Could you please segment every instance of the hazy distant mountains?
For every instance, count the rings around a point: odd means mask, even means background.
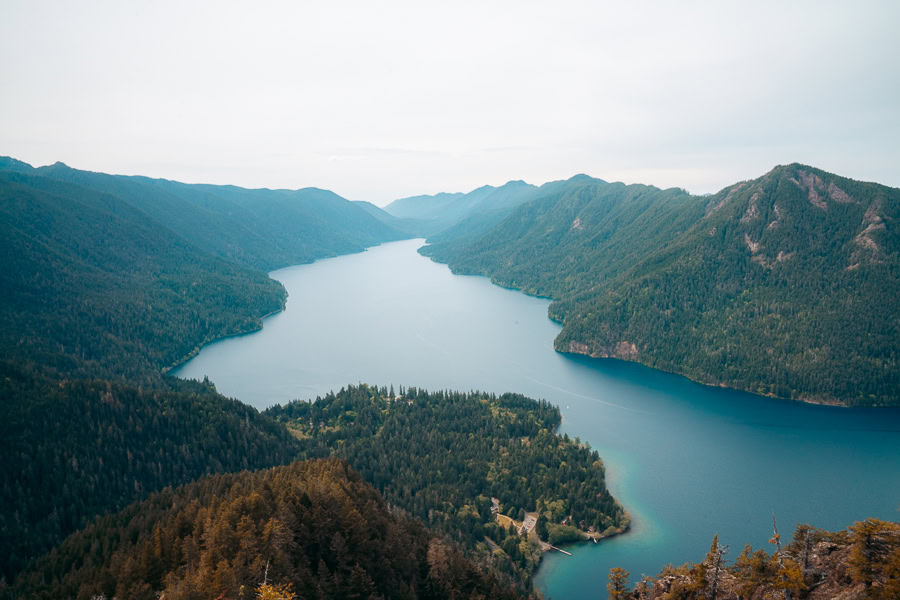
[[[449,264],[455,272],[486,274],[499,284],[555,298],[549,312],[565,326],[554,344],[562,351],[629,360],[684,374],[703,382],[807,401],[872,405],[900,405],[900,327],[897,316],[900,312],[900,190],[848,179],[796,164],[777,168],[757,179],[732,185],[712,196],[694,197],[679,189],[661,190],[652,186],[612,184],[582,176],[543,186],[526,202],[482,229],[460,226],[433,237],[422,253]]]
[[[535,197],[539,188],[521,181],[511,181],[500,187],[484,186],[467,193],[441,193],[431,196],[427,195],[404,198],[396,200],[383,208],[384,212],[402,221],[393,224],[418,235],[430,236],[446,230],[466,220],[491,219],[492,215],[503,214]]]

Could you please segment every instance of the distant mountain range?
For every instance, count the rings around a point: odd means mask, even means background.
[[[554,345],[560,351],[630,360],[686,375],[701,382],[805,401],[858,405],[900,405],[900,324],[900,271],[900,189],[845,179],[805,165],[780,166],[758,179],[735,184],[712,196],[692,196],[680,189],[661,190],[652,186],[613,184],[583,176],[542,186],[527,202],[494,219],[490,227],[465,227],[465,221],[431,238],[420,252],[449,265],[454,272],[488,275],[498,284],[555,299],[549,313],[564,326]]]
[[[384,207],[384,211],[399,221],[395,225],[409,232],[426,237],[438,234],[465,221],[475,221],[481,219],[491,222],[495,215],[504,214],[513,208],[534,198],[539,188],[521,181],[511,181],[500,187],[483,186],[468,193],[444,193],[411,197],[396,200]]]

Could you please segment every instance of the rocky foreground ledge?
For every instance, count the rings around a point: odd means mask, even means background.
[[[900,598],[900,523],[869,519],[840,532],[830,532],[803,525],[798,527],[791,542],[783,546],[777,529],[771,541],[775,550],[771,555],[764,550],[753,550],[748,544],[732,563],[728,559],[728,548],[721,546],[715,537],[709,553],[701,563],[666,567],[657,577],[645,577],[629,589],[626,571],[616,568],[610,571],[608,589],[610,598],[618,600],[762,600],[766,599],[851,600],[895,600]]]

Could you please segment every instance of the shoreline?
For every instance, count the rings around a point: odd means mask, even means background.
[[[194,350],[185,356],[166,367],[161,367],[161,373],[165,375],[181,367],[199,354],[203,348],[213,343],[226,339],[255,333],[263,329],[264,325],[263,321],[267,318],[282,312],[286,309],[287,296],[282,303],[282,307],[259,317],[259,325],[251,329],[221,335],[204,341],[197,345]]]
[[[258,317],[258,326],[245,330],[221,335],[202,341],[191,352],[167,366],[160,368],[161,373],[165,375],[177,369],[198,355],[203,348],[213,343],[226,339],[255,333],[263,329],[264,325],[263,320],[286,310],[286,305],[289,295],[281,281],[272,277],[272,273],[285,269],[313,264],[323,260],[364,253],[371,249],[385,244],[411,240],[417,238],[403,238],[396,240],[389,240],[355,251],[342,254],[331,254],[317,258],[307,262],[295,263],[277,267],[265,272],[270,279],[279,283],[285,293],[281,303],[281,307]]]
[[[746,393],[761,397],[769,398],[810,405],[843,408],[869,408],[873,409],[886,408],[892,408],[892,406],[857,406],[841,402],[837,399],[805,396],[791,397],[780,396],[770,393],[760,393],[756,391],[719,382],[705,381],[694,377],[683,372],[656,367],[639,360],[632,360],[611,356],[593,355],[589,353],[570,350],[561,350],[557,348],[554,340],[554,351],[563,354],[568,354],[582,356],[593,359],[609,359],[638,364],[665,373],[681,376],[694,383],[710,387],[717,387]],[[550,296],[546,296],[498,281],[492,276],[484,273],[470,272],[455,269],[448,263],[442,262],[434,257],[419,253],[436,263],[446,265],[453,275],[485,277],[494,285],[500,288],[519,292],[528,296],[553,302],[559,301]],[[563,326],[564,321],[551,313],[548,306],[548,319]],[[425,243],[422,247],[429,245]]]
[[[594,360],[613,360],[640,365],[659,372],[678,376],[686,379],[691,382],[708,387],[714,387],[736,391],[764,398],[769,398],[807,405],[824,406],[847,409],[852,408],[864,408],[869,409],[892,408],[891,406],[853,406],[834,400],[830,401],[826,399],[812,398],[790,398],[768,393],[761,393],[739,387],[732,386],[722,382],[713,382],[701,380],[679,371],[672,370],[650,365],[645,362],[613,356],[594,355],[587,352],[581,352],[574,350],[560,350],[554,346],[554,351],[564,355],[582,356]],[[556,322],[561,323],[561,321],[550,318]]]
[[[313,264],[323,260],[364,253],[371,249],[387,243],[406,241],[417,238],[402,238],[404,239],[386,241],[366,247],[361,250],[340,254],[330,254],[307,262],[295,263],[277,267],[265,272],[267,276],[281,285],[285,292],[284,297],[281,302],[281,307],[263,315],[258,318],[258,326],[245,330],[221,335],[202,341],[191,352],[167,366],[160,369],[161,373],[165,375],[179,368],[198,355],[203,348],[213,343],[226,339],[256,333],[264,328],[264,320],[286,310],[286,305],[289,295],[281,281],[272,277],[272,273],[285,269]]]

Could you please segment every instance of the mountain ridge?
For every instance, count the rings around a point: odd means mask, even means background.
[[[14,171],[66,182],[113,195],[143,212],[208,253],[241,265],[267,271],[295,264],[307,263],[320,258],[361,251],[374,244],[408,238],[406,234],[377,219],[354,203],[328,190],[312,187],[290,190],[261,188],[249,189],[229,185],[187,184],[172,180],[109,174],[73,169],[61,163],[35,168],[21,161],[5,157],[0,159],[0,171]]]
[[[555,299],[549,315],[564,325],[554,344],[557,350],[640,362],[705,383],[743,389],[760,394],[826,403],[878,405],[897,405],[898,326],[893,316],[900,291],[900,238],[895,227],[900,214],[900,189],[840,177],[799,163],[777,166],[763,176],[728,186],[712,196],[693,196],[681,190],[576,178],[558,184],[474,236],[438,237],[420,252],[450,266],[454,272],[487,275],[500,285]]]

